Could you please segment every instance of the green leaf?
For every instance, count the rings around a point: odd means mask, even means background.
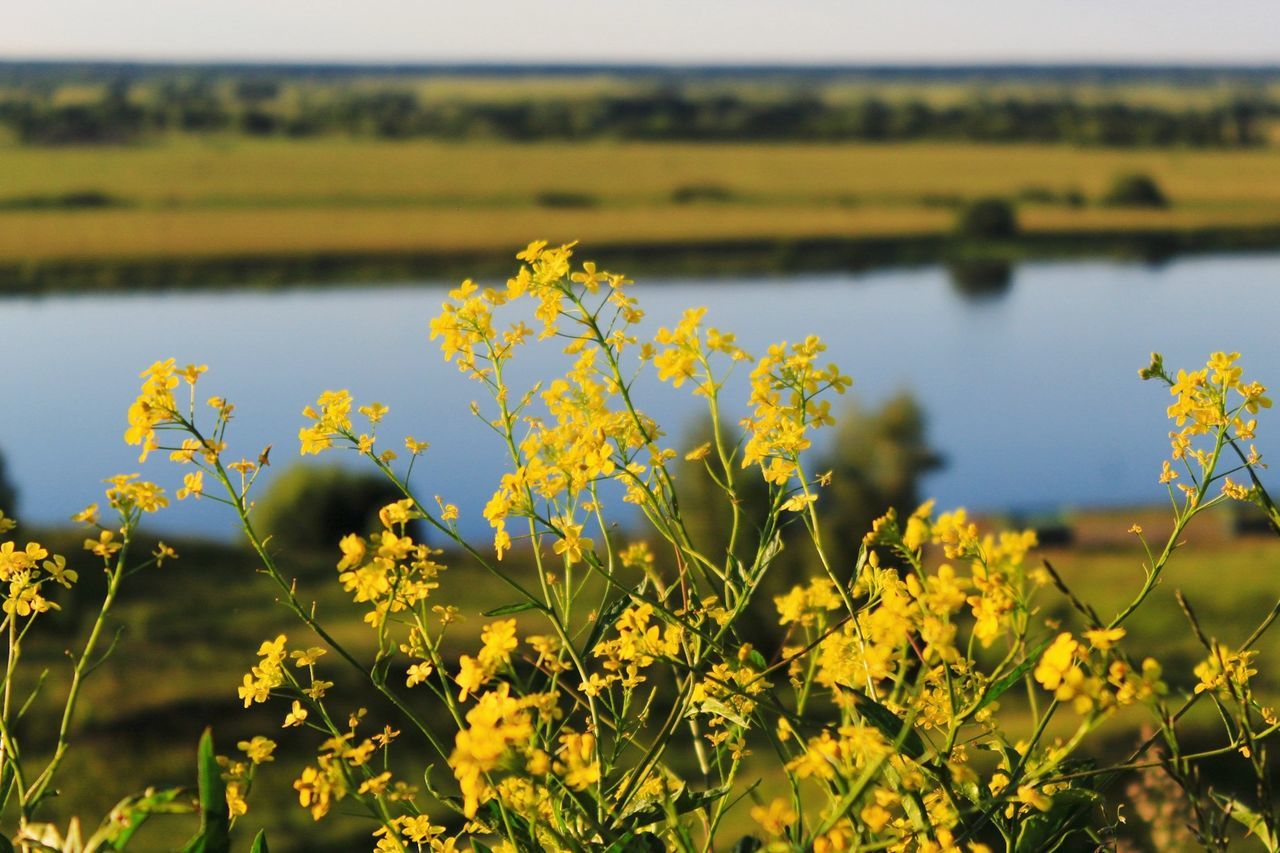
[[[631,825],[645,826],[668,817],[666,798],[656,794],[648,798],[635,798],[621,816]],[[671,798],[670,809],[677,815],[682,815],[719,800],[731,792],[732,786],[724,786],[704,791],[691,791],[682,786],[678,793]]]
[[[1215,794],[1214,797],[1227,815],[1240,824],[1251,834],[1257,837],[1270,853],[1276,853],[1280,848],[1280,842],[1274,833],[1270,830],[1264,817],[1246,806],[1237,799]]]
[[[150,816],[157,814],[188,814],[194,811],[189,795],[190,788],[170,788],[159,790],[149,789],[142,794],[132,795],[121,800],[84,846],[89,850],[125,850],[134,834]]]
[[[1060,848],[1072,835],[1085,829],[1087,825],[1087,807],[1098,800],[1097,792],[1082,788],[1069,788],[1053,795],[1048,812],[1036,813],[1023,820],[1014,849],[1016,853],[1052,853]]]
[[[259,830],[254,840],[250,849],[250,853],[269,853],[265,830]]]
[[[1042,654],[1052,641],[1052,638],[1046,638],[1029,657],[1002,678],[990,686],[988,690],[974,709],[975,714],[996,700],[1021,680],[1038,662]]]
[[[728,720],[736,725],[745,729],[749,727],[749,722],[723,702],[715,698],[707,697],[698,702],[696,706],[690,708],[685,716],[692,717],[702,714],[709,714]]]
[[[743,836],[732,847],[730,853],[756,853],[764,848],[764,842],[760,839],[753,836]]]
[[[482,615],[486,617],[493,617],[504,616],[524,612],[531,610],[541,610],[546,609],[534,602],[526,601],[501,606],[485,612]]]
[[[198,834],[190,840],[183,849],[183,853],[230,853],[230,825],[225,786],[221,776],[221,769],[217,762],[211,729],[206,729],[200,740],[198,754],[198,774],[201,823]]]
[[[385,687],[388,678],[391,665],[396,657],[393,653],[384,654],[379,653],[370,671],[370,677],[375,686],[380,688]]]
[[[925,806],[922,799],[916,791],[908,791],[901,801],[904,811],[908,816],[916,830],[925,837],[928,837],[931,829]]]
[[[751,649],[748,655],[749,662],[758,670],[763,670],[767,669],[768,665],[767,661],[763,655],[757,649]]]
[[[7,837],[0,835],[0,853],[15,853],[15,849],[10,841]]]
[[[925,744],[919,734],[914,728],[908,727],[904,721],[886,707],[862,693],[838,682],[837,686],[853,697],[857,711],[869,723],[879,730],[892,744],[901,740],[900,748],[903,753],[917,762],[922,760],[926,751]]]

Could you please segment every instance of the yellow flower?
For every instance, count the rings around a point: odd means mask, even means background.
[[[185,367],[175,372],[191,385],[195,385],[200,375],[208,371],[208,365],[199,365],[189,364]]]
[[[318,760],[319,767],[307,766],[293,786],[299,792],[299,801],[302,806],[309,809],[314,820],[319,820],[327,814],[333,802],[342,798],[346,792],[346,783],[341,769],[333,758],[328,756],[321,756]]]
[[[127,444],[143,446],[138,461],[145,461],[148,454],[158,446],[155,430],[155,426],[171,422],[176,415],[176,405],[172,391],[180,382],[175,373],[175,361],[171,358],[162,362],[158,360],[140,374],[143,381],[139,396],[128,410],[129,427],[123,435]]]
[[[509,662],[511,652],[517,648],[516,623],[513,618],[488,624],[482,629],[481,640],[483,644],[478,656],[481,664],[490,671],[495,671]]]
[[[248,741],[241,741],[237,743],[237,748],[244,752],[251,762],[256,765],[275,760],[272,755],[277,745],[274,741],[262,736],[256,736]]]
[[[1017,800],[1031,806],[1036,809],[1043,812],[1049,811],[1052,806],[1052,800],[1034,786],[1024,785],[1018,787]]]
[[[171,547],[162,541],[157,543],[156,549],[151,553],[155,559],[157,567],[161,567],[166,559],[178,559],[178,553]]]
[[[1062,684],[1064,676],[1075,667],[1075,656],[1080,644],[1067,632],[1062,632],[1043,654],[1034,672],[1034,677],[1046,690],[1055,691]]]
[[[793,511],[797,512],[805,510],[810,504],[816,501],[816,495],[812,495],[796,494],[783,503],[781,509],[785,511]]]
[[[1111,649],[1115,643],[1124,637],[1126,633],[1125,629],[1117,627],[1118,628],[1106,629],[1102,628],[1084,631],[1084,636],[1094,648],[1103,651]]]
[[[283,727],[291,727],[303,725],[308,716],[308,710],[297,700],[293,700],[290,712],[287,714],[283,723]]]
[[[563,766],[557,768],[562,775],[565,785],[576,791],[582,791],[600,781],[600,766],[595,757],[595,737],[590,734],[578,734],[568,731],[560,736],[560,748],[557,752],[557,757],[563,762]]]
[[[459,519],[459,511],[457,506],[451,503],[446,503],[438,494],[435,499],[441,511],[440,520],[445,522]]]
[[[97,523],[99,516],[99,508],[97,502],[89,505],[72,517],[71,521],[92,525]]]
[[[1241,485],[1234,483],[1229,477],[1225,477],[1222,487],[1222,493],[1226,496],[1235,500],[1241,501],[1245,501],[1249,500],[1250,490]]]
[[[468,695],[476,692],[487,683],[491,676],[489,671],[475,659],[466,655],[459,657],[459,671],[455,679],[460,688],[458,700],[465,701]]]
[[[114,541],[114,532],[110,530],[101,530],[98,540],[86,539],[84,543],[84,548],[105,559],[110,557],[121,549],[122,545]]]
[[[877,803],[871,803],[863,808],[859,815],[861,819],[874,834],[880,832],[892,817],[891,813]]]
[[[78,573],[74,570],[66,568],[66,559],[60,555],[54,555],[51,559],[43,562],[42,566],[55,582],[69,589],[78,579]]]
[[[329,688],[333,687],[333,682],[317,679],[312,682],[310,686],[302,691],[306,695],[314,700],[318,700],[323,698]]]
[[[365,406],[359,407],[358,411],[368,419],[370,423],[375,425],[379,423],[390,409],[381,403],[375,402]]]
[[[709,441],[702,444],[685,454],[684,459],[687,461],[701,461],[705,459],[709,456],[712,446]]]
[[[797,820],[798,816],[788,799],[780,797],[773,799],[767,806],[757,805],[750,810],[751,818],[757,822],[768,835],[774,836],[781,835]]]
[[[189,496],[193,496],[199,498],[203,492],[203,471],[198,470],[185,475],[183,487],[177,491],[176,496],[178,500],[183,500]]]
[[[318,647],[310,647],[305,650],[296,650],[290,653],[290,657],[295,661],[295,665],[300,668],[309,667],[314,665],[320,657],[327,653],[326,648]]]
[[[411,687],[424,682],[430,675],[433,670],[432,665],[428,662],[420,662],[409,667],[407,671],[406,686]]]
[[[592,539],[581,536],[583,525],[573,524],[569,518],[560,519],[559,526],[560,539],[553,544],[553,551],[558,555],[563,555],[570,564],[582,561],[584,551],[592,551],[593,545]]]

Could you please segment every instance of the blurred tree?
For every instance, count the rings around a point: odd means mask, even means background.
[[[319,466],[298,464],[292,467],[273,480],[254,510],[254,519],[260,530],[272,537],[272,543],[285,548],[314,551],[335,548],[342,537],[352,532],[365,535],[381,528],[377,513],[382,507],[404,497],[399,490],[379,475],[354,472],[340,465]]]
[[[824,545],[835,572],[843,576],[850,574],[863,536],[869,531],[872,521],[892,508],[901,513],[914,511],[919,502],[919,477],[943,464],[941,456],[928,446],[924,412],[910,395],[902,392],[873,410],[851,407],[838,422],[832,447],[810,464],[810,477],[831,470],[831,484],[822,490],[817,505]],[[685,462],[677,471],[676,485],[682,516],[693,543],[707,558],[720,563],[728,552],[732,529],[732,505],[703,462]],[[801,516],[785,512],[781,551],[753,600],[760,636],[743,638],[753,642],[776,641],[776,613],[772,599],[818,571],[809,550],[801,547],[788,548],[786,544],[806,537]],[[734,463],[734,498],[742,510],[733,556],[749,565],[762,544],[762,527],[769,514],[769,493],[758,468],[741,469]],[[711,424],[706,418],[689,433],[688,447],[695,448],[711,439]],[[713,450],[710,469],[720,476]]]
[[[1104,205],[1119,207],[1164,208],[1169,207],[1169,200],[1157,183],[1151,176],[1141,173],[1131,173],[1117,176],[1102,201]]]
[[[0,452],[0,512],[10,518],[16,517],[17,509],[17,491],[8,477],[6,461],[4,455]]]
[[[956,223],[955,232],[960,238],[976,240],[994,240],[1007,239],[1017,236],[1019,229],[1015,209],[1011,203],[1004,199],[991,197],[979,199],[971,202],[962,209]]]
[[[925,414],[915,399],[905,392],[888,399],[879,409],[868,411],[853,407],[838,422],[835,439],[829,454],[818,462],[815,471],[832,471],[832,480],[817,504],[824,541],[834,566],[842,573],[852,568],[861,541],[875,519],[891,508],[900,514],[912,512],[920,502],[918,487],[921,476],[943,465],[943,458],[927,444]]]

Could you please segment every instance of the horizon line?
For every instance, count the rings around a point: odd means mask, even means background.
[[[498,59],[425,60],[421,59],[205,57],[193,58],[133,57],[70,54],[55,56],[0,57],[0,67],[28,65],[79,65],[121,67],[182,68],[200,67],[323,68],[362,70],[505,71],[575,72],[580,71],[779,71],[872,72],[891,71],[1064,71],[1239,72],[1280,71],[1280,58],[1263,60],[1171,59],[996,58],[974,59],[879,59],[853,62],[840,60],[687,60],[641,59],[624,61],[587,59],[548,62],[514,62]]]

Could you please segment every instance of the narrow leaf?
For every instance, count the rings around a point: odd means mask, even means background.
[[[201,737],[198,753],[198,775],[201,822],[199,833],[183,848],[184,853],[230,853],[230,825],[225,786],[221,776],[221,769],[217,762],[211,729],[206,729]]]
[[[1029,671],[1036,666],[1041,656],[1053,639],[1047,637],[1027,659],[1022,662],[1002,678],[991,685],[974,710],[975,714],[995,701],[1003,694],[1024,678]]]
[[[119,851],[125,849],[136,832],[150,816],[157,814],[190,814],[194,810],[189,798],[190,788],[170,788],[158,790],[150,789],[143,794],[127,797],[119,802],[84,847],[89,850],[106,850]]]
[[[526,601],[501,606],[482,613],[486,617],[493,617],[504,616],[532,610],[538,610],[545,609],[533,602]]]
[[[891,742],[896,743],[901,740],[900,748],[904,754],[916,761],[921,761],[927,750],[922,739],[915,729],[907,726],[905,722],[883,705],[861,692],[842,684],[836,684],[853,697],[857,711],[869,723],[877,729]]]
[[[1276,853],[1280,848],[1280,843],[1274,833],[1270,830],[1264,817],[1246,806],[1237,799],[1226,797],[1219,795],[1213,795],[1227,815],[1240,824],[1251,834],[1257,837],[1270,853]]]

